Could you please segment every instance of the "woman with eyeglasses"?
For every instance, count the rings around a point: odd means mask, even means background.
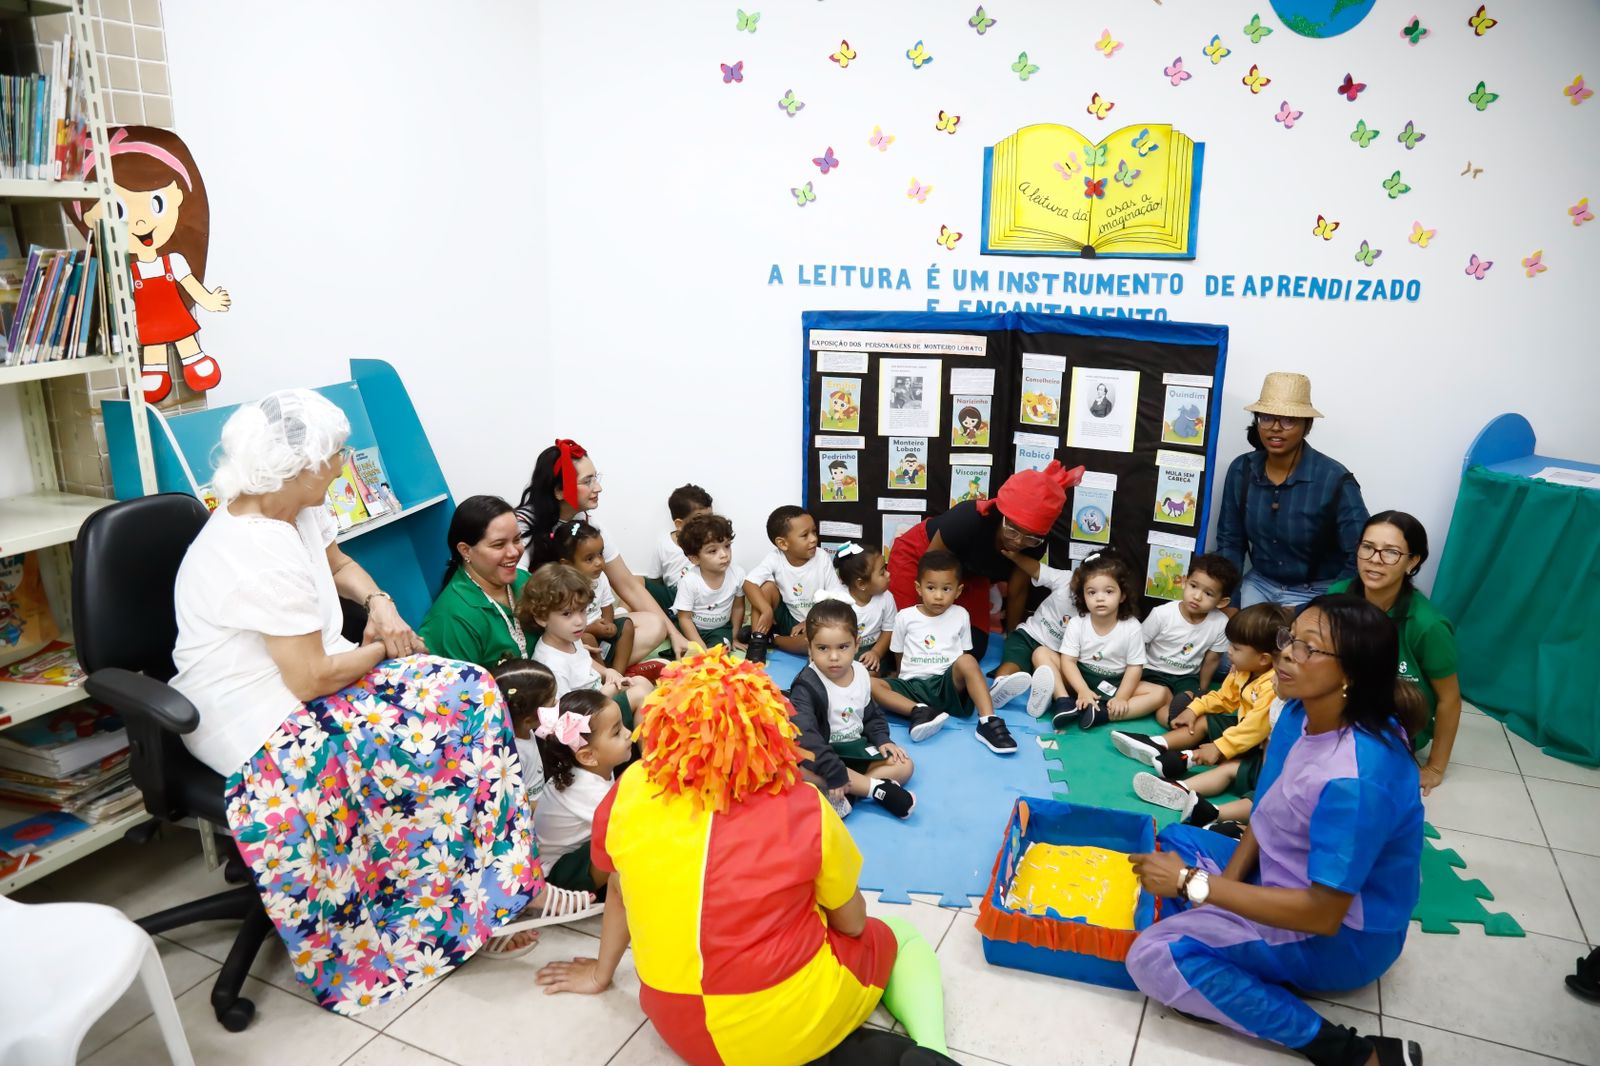
[[[1398,628],[1400,656],[1399,677],[1416,685],[1426,706],[1427,723],[1413,738],[1414,749],[1426,758],[1419,775],[1424,797],[1444,780],[1459,727],[1462,703],[1457,672],[1458,659],[1453,624],[1413,584],[1413,578],[1429,556],[1427,536],[1423,525],[1409,513],[1390,510],[1373,515],[1367,522],[1356,550],[1359,584],[1349,578],[1335,583],[1329,592],[1353,592],[1388,614]]]
[[[1265,601],[1297,606],[1327,591],[1335,580],[1355,576],[1355,548],[1368,513],[1355,477],[1341,464],[1306,444],[1314,418],[1323,417],[1311,404],[1311,383],[1303,374],[1268,373],[1257,401],[1244,409],[1255,416],[1246,433],[1253,450],[1234,459],[1227,472],[1218,511],[1217,550],[1245,571],[1245,555],[1251,559],[1235,600],[1240,608]]]
[[[1065,505],[1065,492],[1080,481],[1084,468],[1065,469],[1055,460],[1044,471],[1019,471],[1005,481],[992,499],[961,502],[897,536],[889,554],[890,592],[901,610],[921,601],[916,589],[918,562],[930,550],[950,550],[961,563],[963,591],[956,602],[966,610],[971,621],[971,654],[980,660],[987,649],[991,582],[1007,581],[1004,622],[1007,633],[1021,623],[1032,578],[1013,560],[1018,554],[1037,561],[1044,553],[1047,539]]]
[[[1277,640],[1276,690],[1286,701],[1268,742],[1250,826],[1239,841],[1193,826],[1171,825],[1158,836],[1160,850],[1130,857],[1144,890],[1176,902],[1176,912],[1144,930],[1128,953],[1127,968],[1141,991],[1177,1012],[1296,1050],[1311,1062],[1331,1066],[1398,1066],[1423,1062],[1415,1042],[1360,1033],[1326,1020],[1293,990],[1316,994],[1360,988],[1379,978],[1399,956],[1419,893],[1423,811],[1408,735],[1420,724],[1421,702],[1413,686],[1397,680],[1399,651],[1395,625],[1375,605],[1351,595],[1324,595],[1311,601]]]

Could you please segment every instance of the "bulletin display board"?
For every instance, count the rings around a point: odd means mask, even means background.
[[[825,545],[851,540],[888,546],[900,532],[964,499],[988,498],[1017,469],[1042,468],[1052,459],[1087,468],[1049,538],[1050,564],[1065,568],[1109,545],[1144,576],[1145,609],[1179,597],[1191,554],[1202,552],[1216,466],[1216,442],[1228,336],[1226,326],[1012,312],[996,314],[917,312],[810,311],[802,314],[804,396],[802,481],[805,506],[816,518]]]

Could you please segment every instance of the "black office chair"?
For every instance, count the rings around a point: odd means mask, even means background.
[[[150,815],[169,823],[192,817],[226,829],[223,777],[191,756],[180,737],[198,727],[198,712],[184,696],[167,684],[176,671],[171,657],[177,634],[173,589],[183,556],[210,516],[205,506],[193,496],[170,492],[121,502],[93,513],[81,528],[73,554],[72,616],[77,649],[90,695],[122,716],[129,736],[131,773]],[[238,887],[137,920],[146,933],[156,934],[204,920],[242,920],[242,924],[213,987],[211,1001],[217,1019],[230,1032],[240,1032],[253,1020],[254,1004],[239,994],[260,946],[275,930],[231,837],[219,832],[217,839],[228,859],[225,877]],[[346,604],[345,627],[359,635],[366,620],[358,605]]]

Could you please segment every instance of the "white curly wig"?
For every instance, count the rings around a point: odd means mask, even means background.
[[[343,446],[350,433],[349,421],[340,408],[315,391],[301,389],[275,391],[257,402],[241,405],[225,423],[214,463],[213,487],[222,504],[242,495],[258,495],[274,492],[302,472],[321,463]]]

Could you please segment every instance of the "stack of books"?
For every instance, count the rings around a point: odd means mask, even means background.
[[[0,260],[0,329],[4,329],[0,366],[14,366],[76,358],[88,354],[92,313],[100,286],[96,241],[93,233],[84,250],[51,250],[32,244],[26,259]]]
[[[0,735],[0,799],[73,815],[89,825],[112,819],[138,807],[142,799],[131,779],[127,736],[121,722],[112,712],[92,704],[82,704],[16,727]]]
[[[70,37],[51,44],[49,60],[44,73],[0,77],[0,179],[57,180],[74,179],[81,174],[89,149],[88,94],[82,63],[82,54]]]
[[[402,510],[391,488],[377,447],[353,449],[327,491],[328,506],[341,533],[371,520]]]

